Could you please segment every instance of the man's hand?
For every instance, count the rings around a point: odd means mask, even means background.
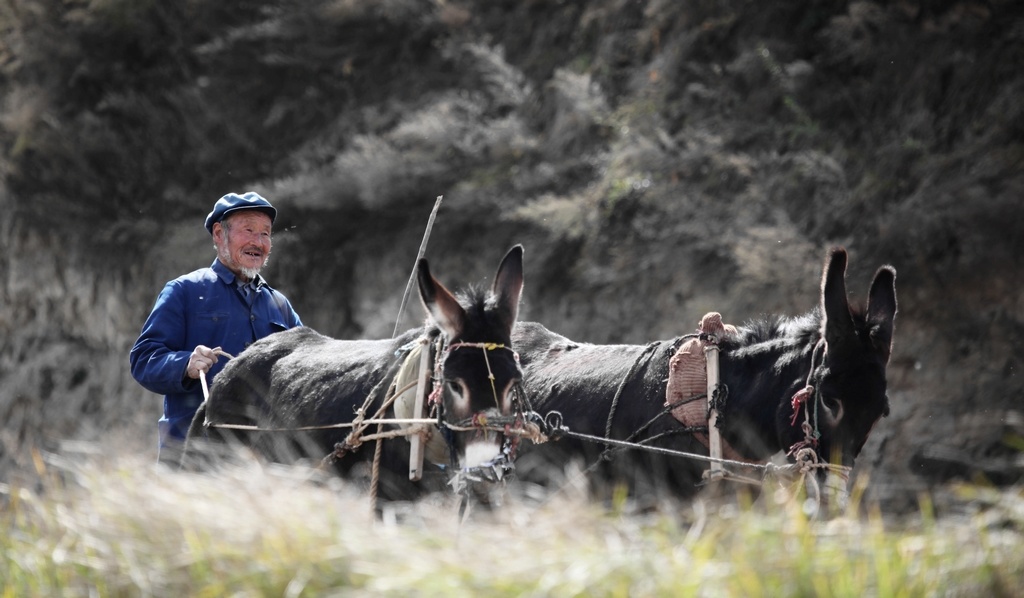
[[[200,372],[208,372],[211,366],[218,361],[218,354],[221,350],[221,347],[211,348],[199,344],[194,350],[190,356],[186,370],[186,374],[189,378],[196,379],[200,378]]]

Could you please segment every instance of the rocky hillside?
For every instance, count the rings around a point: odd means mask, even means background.
[[[815,306],[824,249],[840,243],[850,250],[849,291],[862,301],[875,268],[889,262],[898,269],[899,313],[890,382],[892,415],[876,428],[857,469],[871,475],[870,492],[894,510],[915,506],[919,491],[957,477],[1012,484],[1024,474],[1024,388],[1020,352],[1024,339],[1024,5],[1013,0],[806,2],[627,0],[380,0],[189,2],[14,0],[0,10],[0,166],[4,176],[0,198],[0,478],[32,470],[32,450],[153,453],[161,400],[133,383],[126,356],[163,282],[212,261],[214,253],[202,221],[215,200],[228,191],[258,190],[280,209],[268,279],[291,298],[307,325],[346,339],[391,336],[425,223],[437,196],[444,196],[427,252],[436,273],[451,286],[484,282],[510,244],[526,245],[527,284],[522,315],[581,341],[642,342],[684,334],[710,309],[737,323],[764,312],[802,313]],[[415,303],[402,314],[401,328],[415,326],[423,317]]]

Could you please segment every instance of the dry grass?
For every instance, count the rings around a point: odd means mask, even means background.
[[[460,524],[450,501],[439,499],[389,509],[381,520],[371,516],[366,495],[337,481],[313,484],[303,470],[243,467],[216,476],[165,472],[138,461],[62,464],[48,458],[36,487],[3,487],[0,573],[4,596],[309,596],[335,595],[514,596],[834,596],[1020,595],[1024,586],[1024,493],[966,489],[974,514],[936,520],[925,500],[920,516],[899,523],[885,521],[877,512],[862,519],[841,518],[826,522],[807,520],[796,501],[765,507],[716,506],[704,500],[647,514],[628,513],[625,507],[605,509],[565,495],[540,505],[513,501],[492,516],[479,516]]]

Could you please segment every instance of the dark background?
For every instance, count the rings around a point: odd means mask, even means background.
[[[890,378],[891,415],[876,428],[857,467],[870,476],[869,494],[893,510],[912,508],[920,492],[953,479],[1009,485],[1024,474],[1024,392],[1022,388],[1024,207],[1024,4],[1013,1],[798,2],[633,0],[448,0],[179,2],[16,0],[0,8],[0,170],[0,478],[32,472],[32,450],[154,454],[160,399],[131,380],[126,356],[163,282],[211,262],[215,254],[202,219],[225,192],[257,190],[280,209],[267,279],[290,297],[307,325],[342,339],[389,337],[434,199],[445,196],[427,250],[434,271],[449,287],[486,283],[509,245],[525,244],[527,281],[521,315],[583,342],[643,342],[688,333],[707,310],[738,323],[766,312],[800,314],[815,306],[825,248],[838,243],[850,249],[849,291],[862,302],[872,274],[883,262],[896,266],[899,311]],[[415,301],[403,313],[402,330],[419,324],[423,315]]]

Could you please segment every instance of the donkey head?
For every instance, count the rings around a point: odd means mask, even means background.
[[[471,291],[462,296],[462,303],[431,275],[426,260],[420,260],[417,271],[420,296],[426,310],[447,337],[447,348],[441,357],[442,403],[446,422],[458,428],[469,429],[452,435],[451,442],[461,468],[474,467],[497,457],[502,449],[503,435],[488,430],[485,426],[488,419],[507,418],[513,416],[513,387],[523,379],[517,356],[511,348],[511,332],[516,320],[523,283],[523,248],[518,244],[507,253],[500,264],[489,292]]]
[[[814,389],[813,398],[807,402],[791,433],[795,435],[805,421],[820,434],[817,449],[819,457],[835,464],[851,467],[875,424],[890,412],[886,389],[886,368],[890,357],[897,306],[895,290],[895,268],[883,265],[875,274],[865,306],[852,308],[848,302],[845,278],[848,256],[844,248],[832,248],[826,262],[821,283],[822,347],[817,347],[810,383]],[[842,495],[846,492],[846,479],[831,475],[826,481],[826,493],[837,491]]]

